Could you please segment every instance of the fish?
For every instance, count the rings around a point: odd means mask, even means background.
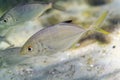
[[[62,11],[64,11],[64,9],[59,8],[63,6],[56,6],[58,5],[54,6],[54,4],[52,2],[48,3],[37,3],[33,2],[35,3],[30,3],[18,5],[10,9],[3,14],[0,18],[0,26],[3,25],[8,26],[12,26],[21,22],[24,22],[30,20],[34,18],[37,18],[41,16],[46,12],[48,11],[46,10],[52,9],[56,9]]]
[[[54,53],[65,51],[69,49],[75,44],[84,36],[90,32],[97,31],[99,31],[99,28],[100,28],[100,32],[106,34],[107,34],[107,32],[103,30],[102,31],[100,27],[98,27],[99,26],[103,23],[103,22],[107,16],[108,15],[108,11],[105,11],[91,27],[90,25],[90,28],[86,30],[81,27],[79,27],[73,24],[69,23],[60,23],[50,27],[46,28],[43,29],[39,31],[30,37],[23,46],[20,51],[20,54],[23,55],[33,56],[44,55],[48,55],[48,56]]]
[[[3,25],[8,26],[12,26],[21,22],[24,22],[32,19],[43,14],[44,12],[52,7],[52,6],[51,2],[50,4],[45,4],[35,3],[32,3],[28,4],[18,5],[14,7],[9,10],[4,14],[1,16],[0,21],[0,26]]]
[[[28,4],[24,4],[18,5],[5,12],[0,18],[0,41],[4,41],[11,45],[5,38],[5,35],[13,28],[14,28],[15,25],[17,25],[27,22],[27,21],[36,19],[41,16],[45,14],[43,13],[46,13],[46,11],[53,8],[53,9],[57,9],[54,5],[54,7],[51,6],[54,4],[50,3],[26,3]]]

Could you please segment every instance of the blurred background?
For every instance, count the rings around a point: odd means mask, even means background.
[[[119,30],[120,24],[120,0],[0,0],[0,20],[2,20],[3,16],[7,13],[12,9],[19,5],[27,4],[32,3],[46,4],[53,3],[52,7],[43,14],[36,19],[33,19],[27,20],[19,24],[12,25],[8,25],[3,28],[1,24],[0,25],[0,69],[1,67],[0,76],[0,80],[120,80],[120,55],[119,51],[120,47],[120,28]],[[84,38],[79,41],[80,45],[81,46],[76,49],[70,50],[63,52],[57,53],[51,56],[46,56],[28,57],[22,56],[19,54],[21,48],[26,41],[34,34],[38,31],[44,28],[45,28],[58,24],[62,22],[72,23],[84,29],[88,29],[99,17],[102,13],[106,11],[107,9],[109,12],[108,16],[102,24],[101,26],[103,30],[104,30],[110,33],[108,34],[102,34],[98,32],[96,32],[90,35],[88,35]],[[28,13],[25,14],[28,15]],[[5,39],[2,38],[5,37]],[[43,9],[44,11],[44,6]]]

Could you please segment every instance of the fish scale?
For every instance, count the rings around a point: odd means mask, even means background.
[[[43,31],[46,32],[40,35],[45,35],[43,34],[47,35],[45,37],[43,36],[44,39],[41,39],[41,41],[43,44],[53,48],[57,50],[60,49],[58,50],[62,50],[68,48],[72,45],[73,45],[73,41],[75,43],[78,39],[79,41],[79,37],[82,35],[79,35],[85,31],[81,28],[79,28],[77,27],[72,25],[72,26],[69,25],[68,27],[68,24],[61,24],[63,25],[59,24],[57,28],[55,27],[50,28],[52,29],[49,28],[47,33],[47,31]],[[49,35],[45,34],[48,33],[49,33]],[[47,39],[44,38],[48,37],[47,38]]]

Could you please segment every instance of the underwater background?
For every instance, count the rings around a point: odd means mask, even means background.
[[[120,9],[120,0],[0,0],[0,80],[120,80],[120,44]],[[109,33],[105,34],[98,32],[91,32],[93,33],[87,35],[80,39],[77,45],[77,47],[61,52],[57,52],[51,55],[47,55],[27,56],[21,55],[20,52],[21,49],[27,40],[34,34],[40,30],[56,25],[63,22],[75,24],[76,26],[81,27],[86,30],[93,25],[96,21],[105,11],[109,11],[107,17],[101,25],[102,30]],[[42,5],[46,4],[48,8],[49,8],[49,3],[52,3],[52,7],[53,8],[47,9],[46,6],[41,8],[40,7],[41,13],[36,19],[36,16],[30,15],[29,16],[30,11],[26,12],[28,8],[30,9],[34,8],[35,15],[39,9],[35,7],[35,6],[26,8],[23,12],[24,14],[23,18],[16,13],[15,10],[19,12],[18,13],[22,13],[22,9],[18,7],[24,5],[29,4],[33,4],[33,3],[37,3]],[[8,20],[10,19],[11,22],[7,24],[4,24],[8,21],[4,20],[4,16],[8,13],[12,15],[15,20],[15,21],[10,18],[7,19]],[[18,6],[17,10],[15,7]],[[17,21],[19,22],[21,23],[17,23]],[[1,22],[3,21],[4,23]]]

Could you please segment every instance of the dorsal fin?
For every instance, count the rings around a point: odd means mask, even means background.
[[[65,20],[67,21],[63,21],[62,23],[72,23],[73,20]]]

